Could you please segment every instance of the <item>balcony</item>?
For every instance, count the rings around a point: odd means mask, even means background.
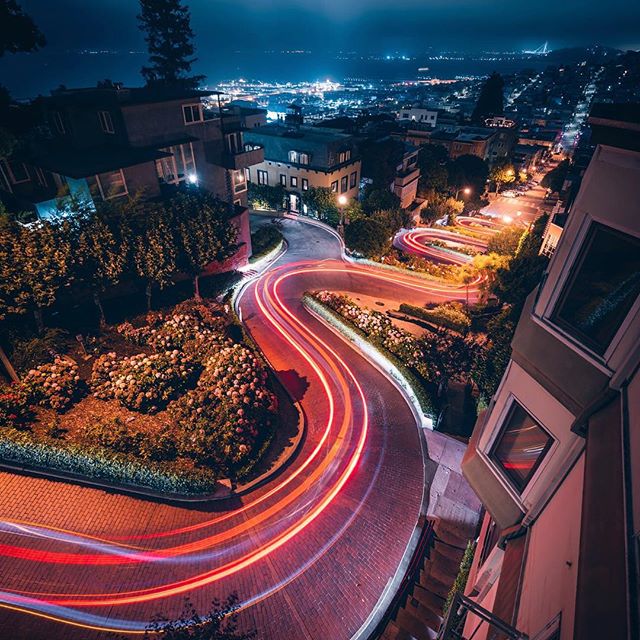
[[[264,161],[264,149],[262,145],[252,144],[245,144],[242,149],[233,151],[228,150],[223,153],[222,164],[226,169],[235,170],[243,170]]]
[[[394,183],[396,187],[403,188],[418,180],[420,173],[419,168],[415,167],[404,170],[397,173],[395,178]]]
[[[528,635],[521,632],[505,622],[469,598],[457,593],[451,603],[447,614],[439,630],[436,640],[470,640],[480,629],[484,632],[482,637],[493,638],[498,637],[505,640],[529,640]],[[469,613],[474,617],[473,630],[469,636],[464,635],[465,624]]]

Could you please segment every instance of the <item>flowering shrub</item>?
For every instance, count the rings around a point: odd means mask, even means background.
[[[426,356],[420,340],[408,332],[395,326],[387,315],[377,311],[361,308],[347,296],[326,291],[321,291],[314,294],[316,299],[350,322],[367,336],[371,338],[381,346],[399,358],[405,366],[412,368],[427,381],[434,381],[440,372],[434,367],[428,365]]]
[[[95,360],[91,382],[94,395],[101,399],[115,399],[128,409],[152,413],[160,410],[180,393],[192,385],[197,374],[196,366],[177,350],[148,355],[140,354],[119,360],[112,354],[104,355]]]
[[[57,358],[52,363],[44,364],[29,371],[23,380],[23,386],[30,401],[55,410],[61,412],[65,411],[71,404],[79,399],[84,390],[84,386],[78,374],[78,368],[76,363],[67,359]]]
[[[137,329],[130,322],[125,322],[117,327],[118,332],[128,340],[139,345],[147,345],[158,351],[169,351],[177,349],[182,349],[203,362],[213,349],[217,349],[228,342],[224,335],[226,320],[221,316],[215,314],[207,305],[187,302],[176,307],[173,313],[165,316],[157,314],[147,316],[148,324]]]
[[[29,409],[27,396],[22,386],[18,384],[0,386],[0,426],[7,427],[22,428],[28,423],[31,413]]]
[[[277,409],[277,399],[267,388],[267,374],[260,360],[247,348],[239,344],[222,348],[208,360],[196,387],[170,406],[170,411],[183,435],[179,444],[182,451],[200,462],[211,461],[224,468],[243,462],[253,450],[255,444],[270,434]]]

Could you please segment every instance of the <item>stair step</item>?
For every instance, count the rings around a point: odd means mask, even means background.
[[[445,600],[450,590],[451,584],[445,584],[434,577],[421,571],[419,584],[426,589],[432,592],[443,599]]]
[[[424,573],[444,584],[452,584],[457,576],[459,569],[459,565],[447,563],[443,563],[441,559],[440,561],[432,560],[425,564]]]
[[[409,598],[405,607],[412,615],[422,622],[428,627],[437,632],[440,626],[442,619],[440,615],[441,611],[437,613],[433,611],[431,607],[425,606],[415,596]]]
[[[402,629],[393,621],[389,621],[384,631],[380,637],[380,640],[413,640],[413,637],[406,631]]]
[[[442,555],[453,560],[459,564],[463,556],[464,552],[463,550],[445,543],[441,541],[436,541],[433,548],[431,552],[432,556],[435,553]]]
[[[413,616],[407,609],[400,609],[396,618],[396,625],[410,633],[416,640],[435,640],[437,633],[435,632],[421,621]]]
[[[418,600],[424,609],[428,609],[431,613],[431,615],[438,619],[439,624],[442,620],[442,612],[444,603],[444,599],[420,585],[415,585],[413,592],[413,597]]]

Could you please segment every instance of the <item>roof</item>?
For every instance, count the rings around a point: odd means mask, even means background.
[[[82,150],[58,148],[42,149],[36,152],[32,160],[35,165],[71,178],[85,178],[93,175],[149,162],[164,157],[171,157],[169,153],[150,148],[110,147],[104,147]]]
[[[291,150],[307,153],[311,156],[311,166],[326,168],[338,164],[330,157],[338,150],[354,149],[354,141],[352,136],[333,129],[308,126],[294,127],[278,123],[274,123],[245,131],[244,136],[245,141],[260,144],[264,146],[266,160],[289,163],[288,155]]]
[[[628,103],[626,104],[595,104],[592,108],[588,121],[592,129],[591,139],[592,143],[608,145],[640,152],[640,103]]]
[[[117,84],[104,86],[72,89],[62,88],[51,91],[51,96],[42,98],[45,102],[60,106],[69,106],[81,104],[86,105],[96,105],[115,104],[122,106],[184,100],[197,99],[210,96],[217,92],[172,88],[157,88],[141,87],[127,88]]]

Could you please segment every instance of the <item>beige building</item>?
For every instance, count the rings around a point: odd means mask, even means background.
[[[640,178],[640,139],[637,123],[617,121],[614,139],[607,135],[607,126],[593,129],[593,141],[599,143],[550,262],[542,285],[529,296],[513,339],[511,360],[488,410],[479,417],[463,463],[463,473],[486,508],[466,591],[453,607],[440,632],[441,640],[459,639],[528,638],[532,640],[628,640],[639,637],[640,442],[640,206],[635,196]],[[620,139],[620,128],[626,128],[625,149],[611,146],[612,140]]]
[[[314,187],[324,187],[332,190],[337,196],[344,195],[347,199],[357,198],[361,174],[361,164],[353,137],[333,129],[281,123],[276,123],[248,130],[243,134],[246,143],[259,145],[264,148],[264,161],[253,166],[247,171],[248,179],[255,184],[273,186],[282,185],[287,193],[287,207],[291,212],[308,213],[304,200],[305,192]]]

